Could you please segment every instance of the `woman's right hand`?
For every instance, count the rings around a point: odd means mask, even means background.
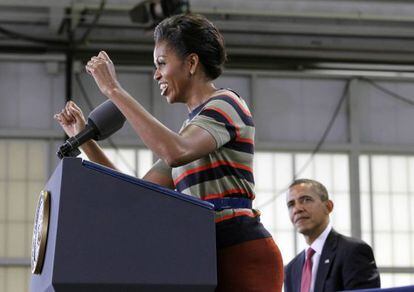
[[[86,121],[83,114],[81,109],[72,101],[68,101],[65,106],[60,113],[55,114],[54,117],[59,123],[65,132],[69,137],[75,136],[85,128]]]

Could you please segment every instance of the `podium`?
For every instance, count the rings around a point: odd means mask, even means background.
[[[38,210],[36,217],[43,229],[43,250],[39,252],[39,235],[34,241],[32,253],[38,268],[37,274],[32,274],[30,292],[65,292],[150,291],[207,291],[214,291],[217,283],[214,212],[212,204],[112,170],[94,163],[76,158],[64,158],[57,167],[45,187],[48,197],[41,202],[44,209],[50,203],[49,209]],[[41,229],[35,222],[34,234]]]

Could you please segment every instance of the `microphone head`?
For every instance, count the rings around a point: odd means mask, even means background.
[[[107,138],[111,135],[117,131],[122,128],[126,120],[124,116],[118,108],[114,105],[112,101],[106,100],[92,111],[89,115],[87,124],[91,126],[96,129],[95,134],[93,138],[95,140],[102,140]]]

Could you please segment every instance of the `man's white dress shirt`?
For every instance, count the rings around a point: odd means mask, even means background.
[[[312,248],[315,252],[312,258],[312,274],[310,292],[314,292],[315,281],[316,279],[316,275],[323,247],[327,238],[329,234],[332,229],[332,225],[329,223],[327,227],[325,229],[313,243],[305,249],[305,258],[306,256],[308,248]],[[305,260],[306,262],[306,257]]]

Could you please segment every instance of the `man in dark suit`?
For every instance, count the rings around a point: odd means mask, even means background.
[[[342,235],[333,230],[329,220],[329,215],[333,209],[333,203],[329,198],[326,188],[320,183],[313,180],[301,179],[295,181],[291,184],[287,193],[287,203],[290,219],[296,228],[305,238],[308,247],[293,259],[285,268],[285,277],[284,286],[285,292],[328,292],[366,288],[373,288],[380,287],[380,278],[371,247],[361,240]]]

